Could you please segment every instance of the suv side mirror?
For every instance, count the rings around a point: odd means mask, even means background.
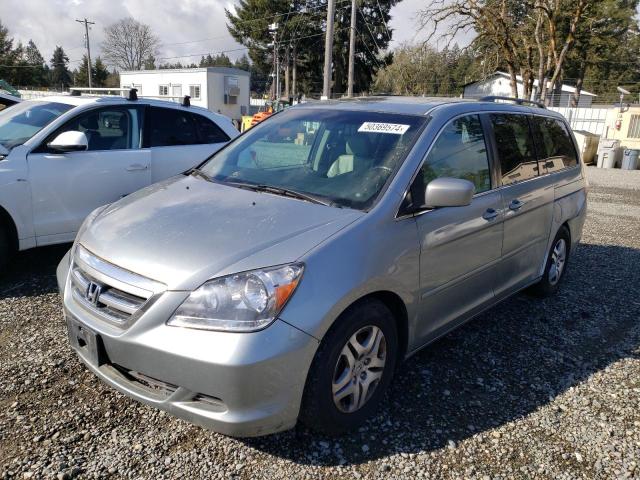
[[[88,141],[85,133],[77,131],[67,131],[58,135],[54,140],[47,144],[47,147],[55,151],[64,153],[68,152],[85,151],[88,147]]]
[[[9,155],[10,152],[9,151],[4,145],[0,144],[0,160]]]
[[[432,208],[443,207],[453,207],[469,205],[475,192],[475,187],[473,183],[467,180],[455,178],[441,177],[443,178],[437,178],[428,183],[425,193],[425,206]]]

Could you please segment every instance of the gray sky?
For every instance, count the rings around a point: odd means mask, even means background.
[[[100,43],[103,37],[103,28],[123,17],[130,16],[149,25],[161,40],[158,57],[161,62],[182,63],[198,62],[201,54],[242,48],[228,34],[225,24],[224,8],[233,8],[233,0],[185,0],[164,2],[156,0],[3,0],[5,7],[0,14],[0,20],[16,41],[26,42],[32,38],[48,62],[56,45],[61,45],[67,53],[71,61],[71,68],[76,68],[84,52],[83,25],[74,21],[85,17],[96,23],[90,32],[93,59],[100,54]],[[393,45],[418,41],[424,37],[416,33],[415,13],[424,5],[424,0],[404,0],[394,7],[389,27],[395,29]],[[226,53],[233,59],[241,55],[243,49]],[[467,43],[469,39],[461,38],[461,44]],[[181,55],[194,55],[187,57]]]

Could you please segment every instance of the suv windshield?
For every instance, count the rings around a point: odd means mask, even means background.
[[[213,180],[229,184],[234,184],[274,187],[308,195],[350,208],[366,209],[375,201],[385,184],[405,158],[426,118],[421,116],[359,111],[295,108],[278,114],[250,130],[212,158],[201,168],[202,172]]]
[[[36,102],[27,101],[16,105],[5,111],[0,112],[0,144],[9,149],[24,143],[43,128],[58,117],[74,106],[62,103],[35,101]]]

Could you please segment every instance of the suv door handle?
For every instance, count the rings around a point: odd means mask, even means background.
[[[483,213],[482,218],[488,221],[492,220],[498,216],[498,212],[494,209],[493,208],[489,208]]]
[[[509,209],[513,211],[518,211],[524,204],[524,202],[523,202],[518,199],[513,199],[509,205]]]
[[[128,171],[134,171],[145,170],[149,167],[147,165],[137,164],[131,164],[133,165],[129,165],[126,169]]]

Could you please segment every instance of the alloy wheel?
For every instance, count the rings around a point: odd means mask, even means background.
[[[559,281],[562,275],[566,261],[566,255],[567,245],[564,238],[560,238],[555,244],[551,254],[551,264],[549,270],[548,277],[550,285],[556,285]]]
[[[351,336],[343,348],[338,358],[333,376],[332,387],[333,399],[336,406],[342,413],[351,413],[363,407],[371,397],[382,378],[386,362],[387,346],[384,334],[378,326],[369,325],[361,328]]]

